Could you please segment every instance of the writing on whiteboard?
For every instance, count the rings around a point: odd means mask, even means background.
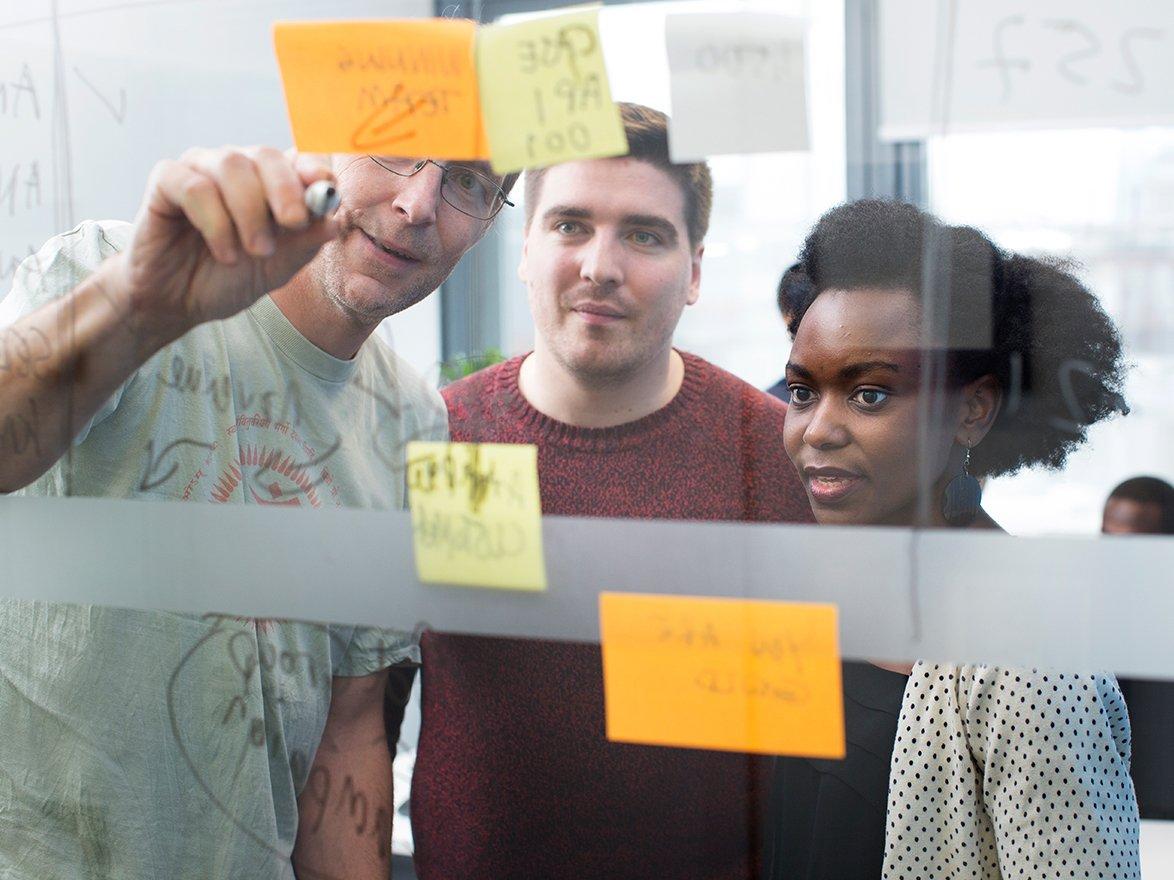
[[[0,117],[7,117],[12,119],[31,118],[39,121],[41,115],[41,104],[32,72],[29,66],[26,62],[21,68],[18,74],[0,82]]]
[[[1174,106],[1169,99],[1169,83],[1174,80],[1174,4],[1135,0],[1031,0],[986,0],[982,3],[951,4],[932,0],[880,0],[881,114],[880,136],[892,140],[918,139],[944,133],[1013,128],[1065,128],[1099,126],[1164,125],[1174,123]]]
[[[1145,62],[1152,53],[1171,51],[1166,44],[1167,31],[1162,27],[1126,27],[1113,34],[1099,34],[1086,23],[1076,18],[1041,18],[1017,14],[1001,18],[992,30],[992,57],[977,60],[976,67],[994,72],[1000,79],[1003,102],[1011,100],[1019,78],[1041,70],[1052,73],[1075,88],[1108,88],[1125,95],[1140,94],[1148,84]]]

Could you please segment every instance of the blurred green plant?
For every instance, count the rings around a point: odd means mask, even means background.
[[[459,354],[455,355],[440,365],[440,376],[442,385],[446,385],[472,374],[492,365],[502,362],[506,359],[502,352],[495,348],[490,348],[481,352],[472,354]]]

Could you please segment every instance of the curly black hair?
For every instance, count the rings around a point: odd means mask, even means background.
[[[797,327],[795,316],[800,306],[811,297],[811,283],[800,263],[795,263],[786,269],[780,278],[776,291],[776,301],[779,312],[783,319],[789,334],[793,340]]]
[[[1121,393],[1126,370],[1119,332],[1094,295],[1073,275],[1070,264],[1002,251],[980,231],[970,227],[948,225],[911,204],[862,199],[836,207],[821,217],[807,238],[799,262],[813,285],[807,298],[796,307],[795,329],[812,303],[823,290],[869,288],[922,292],[922,317],[932,350],[941,353],[945,377],[956,387],[988,374],[995,376],[1004,396],[1000,411],[986,439],[972,451],[971,472],[979,476],[1008,474],[1033,465],[1062,468],[1070,452],[1086,440],[1089,426],[1127,408]]]

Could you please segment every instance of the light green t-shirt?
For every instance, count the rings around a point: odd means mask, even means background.
[[[297,797],[309,783],[311,810],[301,820],[317,822],[319,809],[355,809],[364,780],[307,778],[325,723],[333,676],[365,675],[404,659],[419,660],[416,639],[406,631],[0,600],[0,878],[287,878],[298,822]],[[123,385],[79,435],[69,453],[22,494],[120,497],[317,508],[403,508],[405,446],[410,439],[446,439],[447,421],[442,399],[380,341],[372,338],[351,362],[335,359],[301,336],[268,297],[232,319],[202,325],[155,355]],[[128,224],[86,223],[50,242],[23,265],[0,312],[0,325],[68,291],[129,240]],[[370,809],[353,844],[371,846],[390,821]],[[68,536],[56,536],[59,552],[68,552]],[[198,548],[215,557],[216,546]]]

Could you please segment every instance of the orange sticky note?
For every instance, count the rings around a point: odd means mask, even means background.
[[[274,38],[295,145],[299,151],[326,153],[334,152],[469,160],[486,158],[474,57],[474,22],[444,19],[331,22],[281,22],[274,26]]]
[[[612,741],[732,751],[842,759],[845,747],[837,609],[832,605],[602,592],[600,605],[607,736]]]

